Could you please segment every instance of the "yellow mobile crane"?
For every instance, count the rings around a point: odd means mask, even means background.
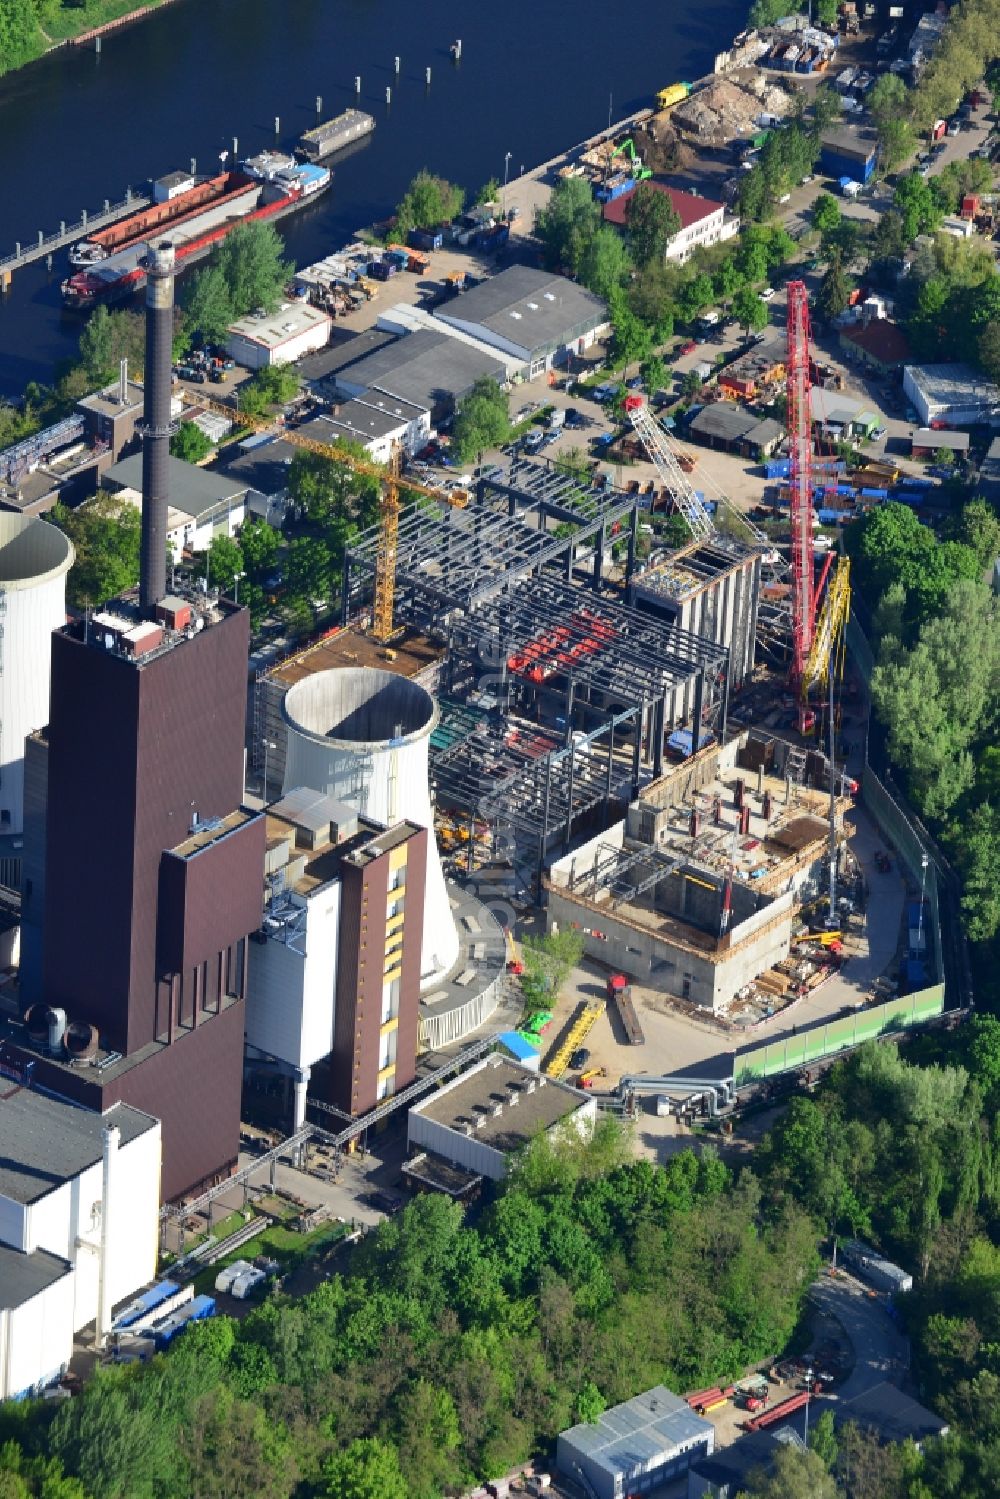
[[[240,413],[230,405],[203,397],[199,403],[256,431],[275,429],[275,434],[291,444],[342,463],[356,473],[379,480],[382,485],[380,509],[381,528],[376,556],[372,633],[379,644],[388,644],[394,636],[394,598],[400,509],[399,490],[401,482],[402,454],[399,444],[395,445],[388,465],[384,467],[346,453],[334,444],[323,443],[303,435],[292,428],[276,428],[274,418],[252,416]],[[456,508],[465,508],[469,503],[469,492],[460,489],[451,491],[406,479],[405,488],[447,503]]]
[[[835,569],[829,579],[817,618],[811,645],[802,670],[801,691],[804,708],[810,687],[819,683],[828,687],[828,750],[830,769],[829,844],[828,854],[829,890],[828,930],[832,933],[838,927],[836,812],[837,791],[835,706],[834,701],[835,687],[843,678],[846,650],[846,634],[850,611],[850,562],[845,556],[837,556]]]

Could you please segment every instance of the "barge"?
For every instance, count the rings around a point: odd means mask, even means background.
[[[249,181],[241,176],[242,187],[239,193],[203,212],[169,224],[169,238],[175,249],[175,266],[178,274],[207,254],[241,223],[274,220],[304,205],[310,198],[297,178],[294,183]],[[86,268],[77,270],[61,283],[61,292],[66,307],[87,311],[99,303],[117,303],[128,300],[146,284],[146,258],[154,237],[147,237],[131,243]]]
[[[370,114],[350,107],[338,116],[318,126],[304,132],[300,138],[296,150],[298,156],[309,161],[317,161],[334,153],[370,134],[375,128],[375,119]]]
[[[219,209],[227,210],[245,194],[260,190],[259,182],[240,172],[225,172],[144,208],[89,236],[72,247],[69,253],[69,263],[75,268],[85,269],[136,244],[144,242],[154,235],[174,234],[178,226],[188,223],[197,216]]]

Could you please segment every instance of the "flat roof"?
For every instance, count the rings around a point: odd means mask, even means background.
[[[217,505],[244,497],[249,486],[204,468],[186,462],[171,455],[168,459],[168,493],[173,506],[196,520]],[[104,477],[104,486],[113,490],[127,488],[142,493],[142,453],[136,453],[119,461],[108,470]]]
[[[907,376],[928,401],[946,402],[972,399],[991,406],[1000,404],[1000,388],[972,366],[965,363],[906,365],[904,369],[904,380]]]
[[[483,1064],[462,1075],[456,1082],[443,1088],[427,1100],[414,1106],[413,1112],[455,1131],[464,1133],[463,1126],[471,1123],[474,1127],[474,1138],[501,1152],[508,1153],[522,1148],[540,1131],[547,1130],[587,1104],[586,1097],[542,1074],[536,1074],[495,1053]],[[477,1119],[484,1120],[479,1127],[474,1126]]]
[[[123,404],[120,399],[120,382],[116,382],[101,390],[82,398],[76,403],[79,408],[113,416],[117,416],[142,407],[144,402],[144,390],[142,386],[130,380],[127,385],[127,401]]]
[[[28,1206],[102,1159],[104,1128],[113,1126],[121,1130],[120,1143],[124,1146],[156,1126],[156,1120],[132,1107],[120,1103],[103,1115],[46,1096],[27,1087],[4,1083],[0,1092],[0,1139],[4,1143],[0,1160],[0,1195]]]
[[[304,356],[296,362],[295,368],[306,382],[324,381],[379,350],[398,341],[398,335],[374,327],[355,333],[334,326],[329,344],[323,349]]]
[[[282,438],[273,438],[268,441],[242,453],[239,457],[227,461],[223,460],[214,471],[269,497],[282,493],[287,489],[289,467],[298,449],[292,444]]]
[[[437,310],[439,320],[482,326],[516,346],[532,351],[565,343],[585,331],[590,331],[608,322],[609,314],[605,303],[587,290],[559,275],[526,266],[511,266]]]
[[[911,446],[915,448],[942,448],[958,452],[966,452],[970,445],[969,433],[950,430],[940,430],[932,428],[919,428],[912,433]]]
[[[336,667],[375,667],[411,678],[441,660],[445,653],[444,647],[422,634],[408,629],[392,643],[393,659],[387,659],[385,648],[360,631],[345,629],[307,648],[272,668],[267,674],[269,680],[290,686],[310,675]]]
[[[872,130],[847,125],[837,128],[833,128],[823,132],[821,136],[821,148],[834,152],[861,157],[867,160],[877,149],[877,137]]]
[[[654,1467],[670,1458],[678,1447],[702,1440],[714,1441],[714,1428],[710,1422],[695,1414],[684,1400],[661,1384],[650,1390],[603,1412],[595,1422],[581,1423],[560,1434],[559,1444],[565,1444],[609,1475],[629,1478],[648,1464]]]
[[[187,858],[201,851],[257,817],[258,813],[242,809],[238,809],[221,818],[211,819],[199,824],[186,839],[169,851],[176,857]]]
[[[354,398],[335,408],[329,417],[318,418],[322,421],[328,421],[337,431],[336,436],[365,443],[389,436],[406,428],[426,414],[427,409],[374,390],[367,390],[362,397]]]
[[[72,1272],[72,1266],[66,1261],[42,1250],[27,1254],[0,1243],[0,1310],[13,1309],[23,1305],[53,1284]]]
[[[462,398],[481,377],[488,376],[499,383],[507,379],[507,369],[500,360],[442,331],[420,328],[385,345],[344,370],[344,388],[364,388],[368,400],[374,395],[401,400],[426,411]]]
[[[889,1382],[883,1381],[861,1394],[839,1405],[838,1421],[853,1421],[858,1424],[875,1428],[882,1441],[902,1442],[908,1439],[920,1442],[931,1436],[943,1435],[949,1430],[947,1422]]]
[[[306,331],[320,326],[332,327],[332,320],[327,313],[306,303],[297,301],[284,304],[273,314],[263,317],[252,315],[234,321],[228,328],[229,333],[269,349],[277,348]]]
[[[730,401],[717,401],[704,406],[689,424],[689,430],[695,433],[735,441],[743,437],[759,423],[759,418]]]

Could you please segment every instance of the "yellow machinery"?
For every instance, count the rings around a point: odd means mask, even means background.
[[[565,1037],[549,1059],[544,1068],[546,1074],[557,1079],[563,1076],[570,1064],[570,1058],[580,1046],[596,1022],[605,1011],[605,1003],[594,1005],[581,1005],[575,1015],[571,1026]]]
[[[821,681],[826,681],[828,672],[834,672],[838,680],[842,677],[846,644],[846,627],[850,611],[850,563],[846,557],[838,557],[834,574],[829,582],[817,621],[810,650],[803,671],[801,689],[804,700],[812,686]]]
[[[688,97],[691,91],[691,85],[687,83],[676,83],[663,89],[659,90],[656,96],[656,104],[659,111],[667,110],[682,102]]]
[[[401,476],[401,452],[398,446],[394,450],[389,464],[385,467],[344,452],[334,444],[328,444],[303,436],[295,428],[277,428],[277,435],[291,444],[341,463],[356,473],[379,479],[383,483],[380,516],[382,529],[376,556],[373,617],[373,636],[380,644],[387,645],[394,635],[393,617],[399,517],[400,513],[399,486],[446,503],[455,508],[466,508],[470,501],[469,493],[462,489],[448,491],[438,486],[429,486]],[[275,418],[244,415],[229,405],[204,397],[199,403],[254,431],[276,429]]]

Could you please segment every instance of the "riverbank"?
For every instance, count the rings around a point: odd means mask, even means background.
[[[9,23],[0,55],[0,76],[7,76],[50,52],[68,45],[85,45],[104,34],[139,20],[172,2],[172,0],[149,0],[139,8],[130,0],[86,0],[85,5],[68,9],[55,4],[50,12],[44,11],[36,21],[20,25],[16,18]]]

